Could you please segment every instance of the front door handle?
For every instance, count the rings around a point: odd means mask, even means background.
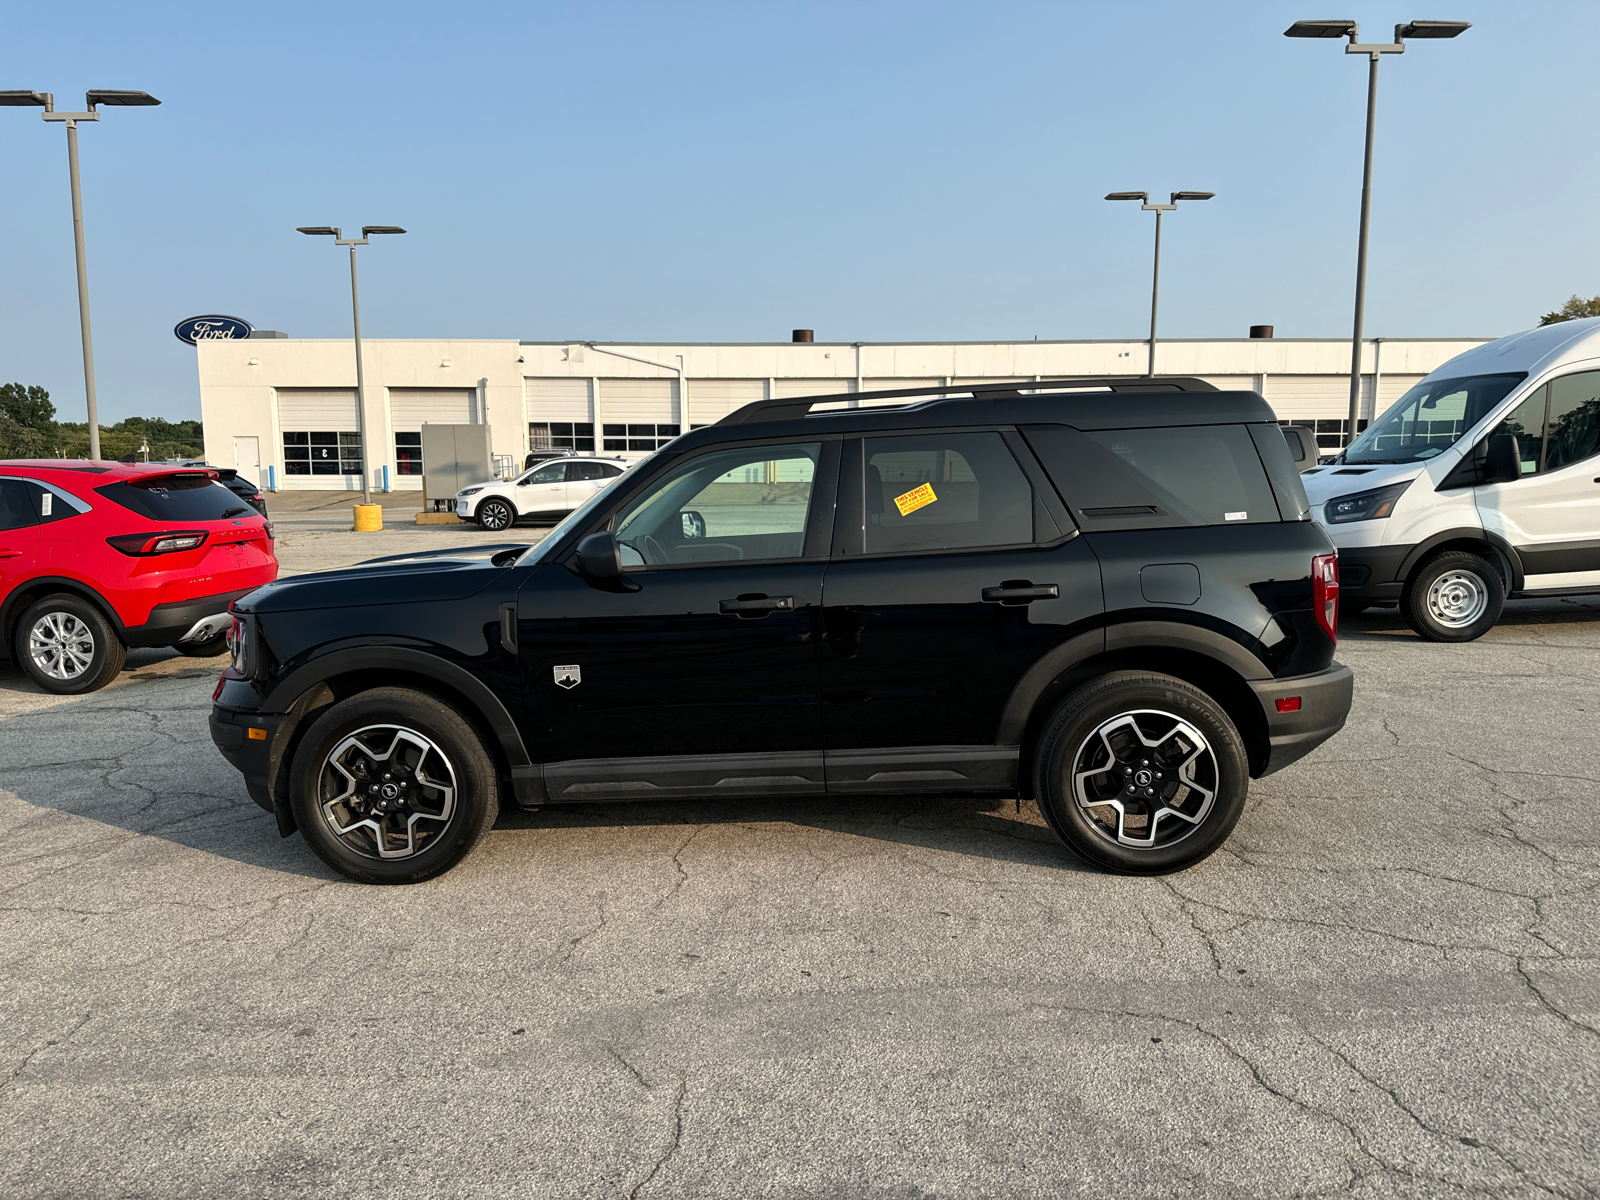
[[[719,602],[719,613],[733,615],[756,614],[781,610],[793,611],[794,607],[794,600],[792,596],[769,597],[764,595],[747,594],[733,599],[724,599]]]
[[[1055,585],[1035,585],[1024,583],[1017,584],[1007,583],[1000,586],[983,588],[981,595],[985,603],[1025,604],[1038,599],[1059,599],[1059,587]]]

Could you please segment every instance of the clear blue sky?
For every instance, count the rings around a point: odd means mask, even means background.
[[[396,223],[412,231],[363,250],[364,331],[370,336],[682,341],[783,340],[799,325],[826,341],[1142,337],[1147,325],[1150,215],[1100,199],[1108,190],[1215,190],[1217,199],[1182,207],[1166,226],[1162,331],[1172,336],[1240,336],[1251,323],[1273,323],[1281,336],[1349,336],[1366,65],[1334,43],[1282,38],[1295,17],[1350,16],[1376,41],[1409,17],[1466,18],[1476,26],[1456,42],[1422,42],[1383,62],[1368,332],[1378,336],[1497,335],[1527,327],[1573,292],[1600,293],[1595,227],[1598,4],[1548,2],[1169,3],[701,2],[130,4],[80,0],[69,15],[50,4],[10,4],[0,28],[0,87],[46,89],[74,108],[88,86],[147,89],[161,108],[112,110],[80,135],[101,415],[198,416],[194,353],[170,334],[180,317],[222,311],[295,336],[347,336],[349,316],[344,252],[293,232],[295,225]],[[83,419],[64,134],[28,109],[0,109],[0,378],[48,386],[64,419]]]

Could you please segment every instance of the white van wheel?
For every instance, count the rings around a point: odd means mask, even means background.
[[[1408,581],[1400,607],[1407,624],[1422,638],[1433,641],[1460,642],[1475,640],[1494,626],[1503,611],[1504,588],[1498,572],[1486,558],[1468,551],[1449,551],[1433,557],[1416,570]]]

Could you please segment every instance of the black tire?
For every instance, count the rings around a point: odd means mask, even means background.
[[[312,725],[296,750],[291,769],[291,807],[301,835],[321,859],[345,876],[358,882],[392,884],[421,882],[451,868],[474,847],[492,825],[498,812],[497,772],[476,730],[455,711],[429,695],[403,688],[375,688],[333,704]],[[440,783],[454,786],[448,803]],[[392,857],[378,854],[379,838]],[[372,805],[388,805],[389,811],[373,812]],[[350,796],[352,803],[340,803],[341,794]]]
[[[496,533],[512,527],[517,518],[517,514],[509,502],[498,498],[490,498],[480,504],[475,515],[476,520],[482,528]]]
[[[1248,762],[1242,739],[1224,709],[1202,691],[1177,678],[1151,672],[1119,670],[1091,681],[1062,701],[1046,723],[1035,757],[1035,793],[1049,825],[1078,856],[1109,871],[1150,876],[1181,870],[1211,855],[1231,833],[1243,810],[1248,792]],[[1075,790],[1075,774],[1085,774],[1083,804]],[[1149,785],[1148,797],[1126,791]]]
[[[1438,642],[1464,642],[1478,639],[1498,622],[1504,607],[1504,585],[1496,568],[1484,557],[1468,551],[1447,551],[1431,558],[1413,572],[1406,585],[1399,609],[1407,625],[1423,639]]]
[[[47,596],[28,607],[14,629],[13,658],[36,684],[56,694],[82,694],[105,687],[123,669],[127,650],[115,629],[97,606],[78,596],[64,593]]]
[[[185,656],[199,658],[214,658],[228,652],[227,637],[225,632],[203,642],[173,644],[172,649]]]

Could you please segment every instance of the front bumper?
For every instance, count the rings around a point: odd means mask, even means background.
[[[1299,759],[1336,734],[1344,725],[1352,703],[1354,676],[1350,668],[1336,662],[1322,671],[1302,676],[1249,683],[1266,717],[1269,746],[1268,760],[1259,775],[1270,774]],[[1295,697],[1300,699],[1299,709],[1287,713],[1278,711],[1278,701]]]
[[[1405,560],[1414,547],[1410,545],[1383,545],[1379,546],[1338,548],[1341,602],[1361,605],[1400,600],[1405,581],[1398,577]]]
[[[253,800],[268,812],[278,812],[271,784],[281,765],[274,751],[278,727],[288,714],[267,714],[237,711],[214,705],[209,720],[210,736],[224,758],[243,774],[248,792]],[[279,814],[280,826],[284,815]]]
[[[123,640],[129,648],[172,645],[178,643],[205,618],[226,614],[232,602],[256,589],[248,588],[185,601],[158,605],[151,610],[148,620],[141,625],[124,627]]]

